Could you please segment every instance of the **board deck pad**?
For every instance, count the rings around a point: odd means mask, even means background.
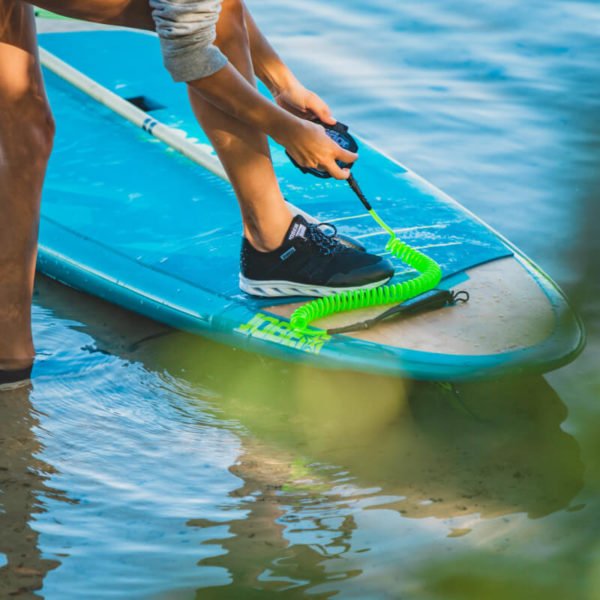
[[[252,298],[239,290],[238,283],[241,224],[238,206],[230,185],[176,152],[45,69],[44,75],[58,131],[44,189],[40,241],[40,268],[56,278],[178,327],[200,330],[231,343],[250,337],[265,344],[264,352],[279,354],[270,346],[280,346],[306,354],[330,354],[332,364],[358,367],[376,362],[373,352],[385,353],[382,345],[338,335],[327,346],[338,350],[324,353],[322,341],[301,339],[287,328],[270,321],[273,304],[290,304],[295,299]],[[401,239],[424,252],[440,264],[446,284],[469,277],[465,274],[474,267],[513,256],[514,250],[497,235],[455,202],[409,171],[363,143],[355,174],[381,217],[393,226]],[[209,148],[209,142],[193,117],[184,85],[173,84],[163,66],[157,39],[152,35],[119,30],[41,34],[40,45],[119,95],[139,105],[157,119]],[[384,254],[387,235],[375,224],[343,182],[316,179],[302,174],[289,162],[282,148],[272,143],[273,161],[286,198],[321,221],[334,223],[341,232],[359,239],[369,251]],[[397,282],[415,275],[400,262],[393,259]],[[395,365],[380,368],[385,372],[407,370],[406,363],[396,359]],[[270,328],[271,334],[259,335]]]

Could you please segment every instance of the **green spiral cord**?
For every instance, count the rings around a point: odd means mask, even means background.
[[[395,233],[367,203],[369,215],[391,236],[386,245],[386,250],[420,273],[412,279],[394,284],[368,289],[346,291],[329,296],[322,297],[309,302],[295,310],[290,318],[291,328],[301,333],[317,335],[322,334],[324,330],[308,328],[313,321],[335,314],[357,309],[375,307],[390,304],[398,304],[434,289],[439,283],[442,277],[442,271],[437,262],[397,238]]]

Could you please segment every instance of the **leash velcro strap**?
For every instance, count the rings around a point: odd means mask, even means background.
[[[434,289],[412,299],[392,307],[374,318],[341,327],[328,329],[326,334],[339,334],[370,329],[377,324],[392,318],[406,317],[439,309],[469,300],[469,294],[465,291],[456,292],[447,290]]]

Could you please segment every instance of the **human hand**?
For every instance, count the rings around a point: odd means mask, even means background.
[[[352,163],[357,160],[358,155],[342,148],[329,137],[321,126],[306,120],[290,118],[294,120],[288,125],[278,141],[284,146],[295,161],[302,167],[318,169],[327,171],[332,177],[342,180],[348,179],[351,169],[340,167],[336,161],[340,161],[344,163]]]
[[[312,121],[318,119],[324,123],[333,125],[337,122],[332,116],[330,108],[318,95],[304,87],[299,81],[294,79],[283,88],[274,93],[274,98],[277,104],[289,112],[300,118]]]

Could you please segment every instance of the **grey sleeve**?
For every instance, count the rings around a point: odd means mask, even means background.
[[[160,41],[165,65],[175,81],[186,82],[206,77],[213,74],[226,65],[227,59],[213,43],[216,36],[216,27],[222,0],[149,0]]]

